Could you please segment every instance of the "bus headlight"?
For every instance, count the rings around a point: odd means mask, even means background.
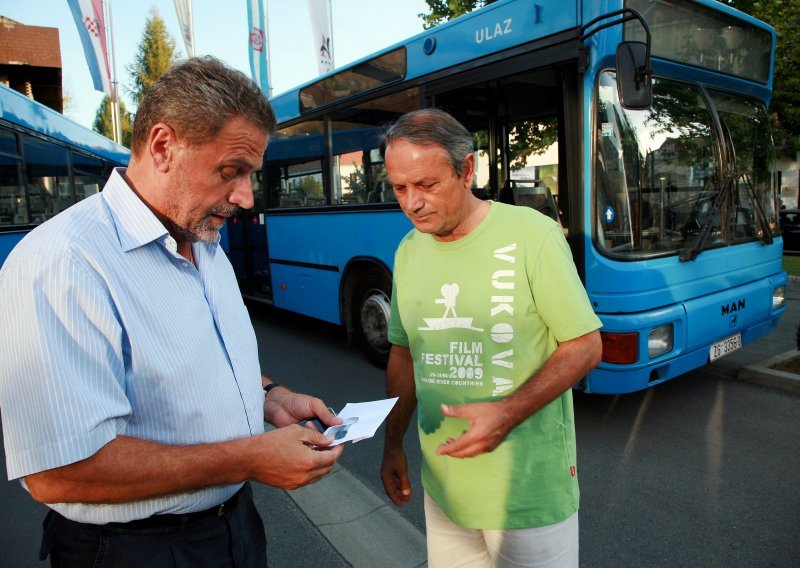
[[[772,310],[776,310],[784,307],[785,303],[785,286],[780,286],[773,289],[772,306]]]
[[[674,341],[674,329],[672,323],[655,328],[648,335],[648,355],[650,359],[654,358],[669,352],[673,349]]]

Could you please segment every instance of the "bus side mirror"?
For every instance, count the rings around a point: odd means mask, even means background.
[[[627,110],[647,110],[652,104],[652,84],[646,43],[636,41],[625,41],[618,46],[616,55],[617,77],[618,92],[621,105]]]

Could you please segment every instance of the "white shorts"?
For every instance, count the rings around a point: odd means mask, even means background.
[[[549,568],[579,568],[579,537],[577,512],[565,520],[552,525],[525,529],[493,530],[463,528],[450,520],[429,495],[425,492],[424,501],[427,534],[428,568],[519,568],[526,567]]]

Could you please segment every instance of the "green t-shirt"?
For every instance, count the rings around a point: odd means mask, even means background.
[[[577,338],[600,327],[575,268],[562,228],[549,218],[529,208],[492,203],[488,214],[477,228],[464,238],[444,243],[413,229],[402,241],[396,254],[389,336],[391,343],[411,348],[418,403],[418,426],[423,456],[423,487],[454,522],[465,527],[488,529],[528,528],[549,525],[563,520],[578,510],[579,493],[576,474],[575,435],[571,390],[565,393],[521,424],[491,453],[466,459],[435,455],[436,448],[449,437],[458,438],[469,426],[464,419],[444,418],[439,405],[498,400],[512,393],[539,369],[561,341]]]

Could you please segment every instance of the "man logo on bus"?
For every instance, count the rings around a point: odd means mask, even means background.
[[[721,309],[721,316],[729,315],[733,314],[745,308],[745,301],[746,300],[742,299],[722,306]]]

